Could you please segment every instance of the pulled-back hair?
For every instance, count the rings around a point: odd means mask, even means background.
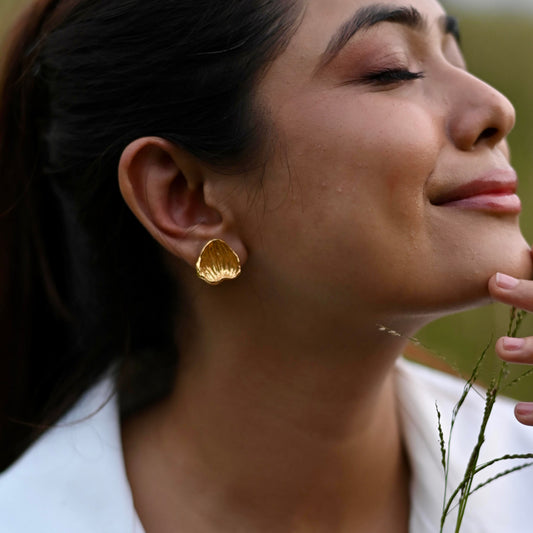
[[[133,368],[149,360],[151,368],[168,369],[175,361],[173,325],[179,306],[158,246],[127,209],[118,189],[117,169],[122,152],[135,138],[161,136],[213,166],[233,167],[256,156],[264,144],[265,123],[253,103],[253,89],[259,75],[285,46],[296,26],[299,11],[296,0],[47,0],[35,2],[21,19],[9,39],[10,49],[5,58],[0,99],[0,333],[2,355],[0,366],[0,470],[7,465],[35,438],[34,430],[20,421],[43,425],[53,423],[96,380],[114,364],[127,362]]]

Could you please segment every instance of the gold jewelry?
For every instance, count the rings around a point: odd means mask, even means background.
[[[199,278],[211,285],[216,285],[227,279],[234,279],[239,276],[241,269],[240,261],[238,256],[234,250],[226,243],[223,240],[215,239],[208,242],[204,247],[196,263],[196,271]]]

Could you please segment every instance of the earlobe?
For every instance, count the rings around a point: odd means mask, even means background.
[[[224,228],[221,213],[215,208],[206,204],[203,191],[202,169],[193,157],[168,141],[158,138],[142,138],[131,143],[123,152],[119,166],[119,186],[124,199],[134,214],[158,242],[173,254],[182,258],[191,265],[195,265],[199,254],[206,242],[219,236]]]

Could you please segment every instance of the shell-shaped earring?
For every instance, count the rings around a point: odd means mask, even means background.
[[[241,269],[240,261],[238,256],[234,250],[226,243],[222,240],[218,239],[213,239],[205,245],[196,263],[196,271],[199,278],[211,285],[216,285],[227,279],[234,279],[239,276]]]

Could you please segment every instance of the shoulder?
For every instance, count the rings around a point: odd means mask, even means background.
[[[135,513],[123,462],[117,401],[113,394],[114,382],[110,379],[104,379],[86,394],[70,412],[59,423],[49,430],[16,462],[0,476],[0,522],[4,533],[26,533],[33,530],[42,533],[86,533],[100,531],[132,533],[142,531]]]

